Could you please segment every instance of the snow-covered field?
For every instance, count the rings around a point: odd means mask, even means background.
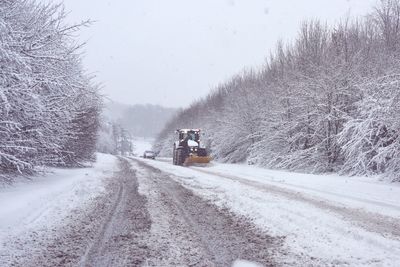
[[[397,266],[400,262],[400,185],[381,182],[367,178],[354,178],[328,175],[311,175],[269,170],[245,165],[218,164],[214,163],[207,167],[194,167],[186,168],[175,166],[165,160],[157,161],[146,161],[146,163],[171,174],[171,178],[175,179],[198,194],[210,200],[217,205],[228,208],[237,214],[250,218],[254,223],[274,236],[284,236],[286,247],[291,257],[282,256],[282,262],[289,265],[308,264],[308,261],[322,265],[379,266]]]
[[[97,161],[92,168],[68,169],[52,169],[50,173],[41,177],[35,177],[30,181],[22,181],[10,187],[0,188],[0,267],[5,262],[9,262],[13,258],[18,257],[15,253],[20,250],[9,246],[16,244],[13,242],[7,242],[18,237],[22,243],[24,239],[32,240],[32,235],[39,235],[44,233],[51,234],[47,229],[54,229],[58,227],[62,227],[62,222],[70,215],[72,210],[78,207],[83,207],[94,198],[103,192],[104,188],[102,178],[111,174],[116,166],[116,157],[102,154],[97,154]]]

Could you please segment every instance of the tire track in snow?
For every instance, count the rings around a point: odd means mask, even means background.
[[[148,249],[146,243],[151,223],[146,206],[147,199],[138,193],[138,181],[136,175],[136,171],[132,169],[126,159],[120,158],[119,162],[120,168],[119,172],[115,175],[119,185],[116,194],[117,195],[106,219],[105,219],[97,237],[88,249],[82,259],[80,266],[100,267],[117,266],[137,266],[143,264],[148,254]]]
[[[110,238],[111,232],[110,234],[112,224],[115,219],[117,210],[121,205],[121,201],[124,189],[121,181],[118,188],[117,196],[109,212],[100,229],[96,238],[87,249],[81,260],[79,265],[83,267],[86,266],[97,266],[99,263],[95,264],[104,252],[105,248],[105,242]]]
[[[70,213],[62,225],[54,229],[45,229],[46,235],[39,233],[32,233],[32,238],[28,241],[34,245],[28,247],[21,257],[9,260],[9,264],[0,266],[39,266],[43,267],[64,266],[112,267],[140,266],[148,256],[148,249],[146,243],[151,223],[146,207],[146,198],[138,193],[138,183],[135,172],[124,158],[118,160],[119,169],[114,174],[104,178],[104,192],[97,196],[86,207],[78,207]],[[20,241],[16,239],[16,245],[20,246]]]
[[[174,180],[167,174],[140,161],[134,160],[138,170],[138,177],[143,193],[148,199],[149,211],[152,217],[151,244],[151,256],[146,263],[150,266],[231,266],[235,260],[244,259],[261,263],[265,266],[276,266],[275,257],[279,252],[282,238],[272,238],[257,228],[243,217],[236,216],[227,210],[220,209],[210,202],[203,199]],[[173,251],[165,251],[165,247],[174,247]]]

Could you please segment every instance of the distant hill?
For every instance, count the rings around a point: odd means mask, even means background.
[[[140,137],[147,137],[154,138],[162,129],[167,121],[170,120],[177,110],[173,108],[166,108],[161,106],[148,104],[146,105],[129,105],[116,102],[111,102],[107,103],[104,112],[104,116],[110,120],[118,123],[130,132],[133,136]]]

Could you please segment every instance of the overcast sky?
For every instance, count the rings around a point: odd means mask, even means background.
[[[369,12],[377,0],[167,0],[64,0],[66,8],[70,13],[68,20],[72,23],[87,19],[96,20],[95,24],[81,32],[80,38],[88,41],[84,63],[86,69],[97,74],[97,81],[104,85],[104,93],[113,100],[129,104],[145,103],[158,104],[169,107],[187,106],[194,100],[206,95],[213,87],[226,80],[246,67],[254,67],[262,65],[266,57],[279,39],[288,40],[295,38],[301,22],[306,19],[318,18],[331,24],[348,14],[355,16],[361,16]]]

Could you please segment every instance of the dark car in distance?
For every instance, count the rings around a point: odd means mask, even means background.
[[[143,155],[143,158],[154,159],[155,159],[156,155],[155,152],[151,151],[145,151]]]

